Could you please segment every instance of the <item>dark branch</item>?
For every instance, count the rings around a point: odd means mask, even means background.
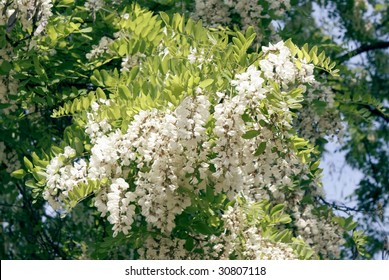
[[[388,115],[387,115],[381,111],[374,107],[370,105],[363,105],[363,107],[369,110],[371,114],[378,117],[383,119],[384,120],[388,123],[389,123],[389,119]]]
[[[319,196],[318,198],[317,196],[317,200],[325,205],[329,206],[334,209],[340,211],[350,214],[350,212],[369,213],[369,212],[374,213],[376,212],[372,211],[368,211],[353,207],[350,207],[340,203],[332,201],[330,202]]]
[[[363,45],[358,48],[347,53],[343,55],[338,57],[336,60],[340,63],[344,62],[352,58],[353,57],[365,52],[371,51],[372,50],[389,48],[389,41],[380,41],[367,45]]]
[[[383,120],[387,123],[389,123],[389,117],[386,113],[379,109],[371,105],[358,102],[352,102],[352,104],[353,104],[359,108],[364,108],[368,110],[374,117],[377,117]],[[338,93],[342,95],[346,93],[342,90],[339,90],[335,88],[332,88],[333,92]]]

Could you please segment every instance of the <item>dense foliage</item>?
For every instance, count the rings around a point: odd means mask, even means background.
[[[2,240],[1,257],[9,259],[93,258],[200,259],[322,259],[368,257],[379,251],[385,252],[385,211],[387,200],[387,115],[383,109],[387,55],[383,51],[388,6],[383,3],[376,3],[372,26],[383,25],[374,32],[355,23],[370,6],[361,1],[318,2],[316,8],[330,6],[329,19],[336,19],[347,31],[342,39],[363,44],[353,52],[345,54],[307,15],[312,9],[312,1],[139,1],[59,0],[1,0],[0,5],[0,70],[1,130],[0,139]],[[319,163],[326,141],[341,139],[351,164],[367,174],[356,193],[360,203],[356,210],[329,203],[322,191]],[[333,211],[340,209],[364,214],[365,221],[378,222],[379,226],[366,228],[367,238],[357,227],[352,216],[340,217]],[[333,60],[343,63],[353,56],[365,52],[372,53],[365,71],[344,65],[336,67]],[[350,17],[345,10],[350,4],[358,15]]]

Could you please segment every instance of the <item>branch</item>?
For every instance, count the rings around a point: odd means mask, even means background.
[[[364,108],[368,110],[373,116],[380,118],[386,122],[387,123],[389,123],[389,116],[383,111],[371,105],[359,102],[351,102],[347,104],[352,104],[356,106],[358,106],[358,108]],[[344,95],[345,93],[345,91],[336,89],[337,88],[332,87],[332,91],[335,93],[338,93]]]
[[[317,197],[317,200],[325,205],[329,206],[334,209],[340,211],[350,214],[350,212],[365,213],[375,213],[375,211],[368,211],[353,207],[346,206],[345,204],[338,203],[334,201],[329,202],[322,197],[318,196],[320,197]]]
[[[363,45],[345,54],[338,57],[337,60],[340,63],[344,62],[352,58],[353,57],[365,52],[371,51],[372,50],[389,48],[389,41],[379,41],[374,43],[366,45]]]
[[[369,110],[372,115],[379,117],[386,121],[388,124],[389,122],[389,116],[380,110],[370,105],[363,105],[363,107]]]

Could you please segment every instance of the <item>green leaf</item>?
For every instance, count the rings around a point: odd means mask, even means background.
[[[292,235],[290,231],[291,230],[285,229],[281,231],[276,233],[276,234],[274,238],[275,241],[278,242],[289,242],[291,238]]]
[[[314,170],[318,169],[318,168],[320,164],[320,160],[319,160],[315,162],[311,165],[310,170],[314,171]]]
[[[9,73],[12,68],[12,64],[6,60],[4,59],[1,64],[0,67],[0,74],[3,75],[7,75]]]
[[[100,99],[106,99],[106,96],[104,92],[101,88],[97,88],[96,93],[97,97]]]
[[[250,115],[246,113],[242,115],[242,118],[245,123],[249,122],[253,122],[253,120],[250,116]]]
[[[283,211],[284,207],[284,205],[282,204],[278,204],[276,205],[271,209],[270,214],[272,216],[276,215]]]
[[[349,217],[345,219],[344,227],[346,231],[350,231],[355,229],[357,227],[358,223],[354,221],[352,216]]]
[[[207,224],[203,222],[200,222],[195,225],[195,230],[200,233],[203,234],[207,235],[212,234],[212,231]]]
[[[219,217],[215,216],[212,216],[208,218],[208,224],[214,227],[218,227],[220,225],[220,221]]]
[[[74,139],[74,143],[77,154],[80,155],[82,154],[84,150],[84,146],[82,142],[79,138],[75,137]]]
[[[186,241],[184,246],[186,250],[191,251],[194,247],[194,239],[190,237],[189,237],[185,239],[187,240]]]
[[[88,27],[83,29],[78,30],[78,33],[89,33],[93,31],[93,28],[92,27]]]
[[[105,86],[106,86],[110,87],[115,86],[116,82],[116,81],[113,76],[111,76],[109,72],[105,70],[102,70],[101,73]]]
[[[32,173],[33,177],[35,178],[39,185],[40,184],[41,184],[45,182],[46,180],[46,173],[45,173],[41,171],[37,171],[36,168],[35,168]]]
[[[288,224],[292,222],[292,221],[291,217],[287,214],[283,214],[277,221],[282,224]]]
[[[58,5],[63,6],[67,6],[74,3],[75,0],[60,0],[58,4]]]
[[[91,79],[91,82],[95,85],[100,87],[104,87],[104,84],[103,79],[99,71],[97,70],[96,69],[93,73],[93,74],[90,79]]]
[[[30,180],[26,181],[25,185],[28,187],[35,189],[39,187],[38,186],[34,180]]]
[[[213,79],[207,79],[199,83],[199,87],[203,88],[203,89],[212,84],[214,81]]]
[[[7,39],[5,35],[5,32],[0,32],[0,49],[4,48],[7,44]]]
[[[212,202],[214,200],[215,196],[213,188],[209,186],[207,186],[206,189],[206,197],[208,201]]]
[[[265,142],[261,142],[263,143],[260,143],[256,150],[254,154],[255,156],[259,156],[260,155],[265,151],[267,143]]]
[[[36,72],[39,76],[41,78],[47,78],[46,73],[44,69],[40,63],[39,60],[38,56],[33,56],[33,60],[34,66]]]
[[[359,254],[362,256],[370,257],[368,252],[366,250],[366,245],[368,242],[367,237],[364,233],[364,232],[360,230],[355,230],[357,231],[353,231],[352,238],[354,242]]]
[[[25,166],[26,166],[27,170],[32,171],[33,167],[33,165],[31,161],[26,157],[23,158],[24,162]]]
[[[266,127],[268,125],[265,120],[261,119],[260,121],[259,119],[259,123],[262,127]]]
[[[120,85],[118,88],[118,92],[120,97],[125,100],[131,99],[129,98],[132,96],[130,91],[128,87],[123,85]]]
[[[162,12],[160,12],[160,16],[162,20],[163,20],[166,25],[169,25],[170,20],[168,15],[166,13]]]
[[[258,130],[250,130],[248,131],[242,135],[242,138],[247,139],[251,139],[259,135],[260,133],[260,131]]]
[[[21,179],[25,177],[26,174],[27,176],[27,171],[26,173],[24,169],[19,169],[11,173],[11,176],[17,179]]]

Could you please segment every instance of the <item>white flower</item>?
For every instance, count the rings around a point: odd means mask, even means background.
[[[99,45],[94,45],[93,44],[92,49],[87,55],[86,53],[86,58],[89,60],[95,59],[105,54],[105,53],[110,53],[109,46],[113,41],[112,39],[104,36],[104,37],[101,38],[98,44]],[[86,5],[88,2],[85,4]]]
[[[190,52],[188,56],[188,59],[191,64],[195,63],[197,59],[196,55],[197,53],[197,49],[195,48],[190,47]]]
[[[142,64],[142,60],[146,57],[143,53],[137,53],[132,55],[124,57],[122,60],[121,67],[121,71],[129,71],[134,67]]]
[[[123,232],[124,234],[128,234],[134,221],[135,209],[135,205],[129,203],[136,201],[136,195],[132,192],[128,191],[129,186],[127,182],[122,178],[118,178],[113,180],[112,184],[110,186],[109,191],[106,195],[107,207],[106,209],[102,208],[104,212],[108,211],[109,215],[107,219],[113,226],[114,236],[116,236],[119,232]],[[100,199],[98,206],[102,201]]]
[[[104,7],[104,1],[102,0],[87,0],[84,5],[88,10],[97,11]]]
[[[70,146],[66,146],[64,149],[64,155],[66,158],[70,158],[75,156],[76,155],[76,151],[72,148]]]

